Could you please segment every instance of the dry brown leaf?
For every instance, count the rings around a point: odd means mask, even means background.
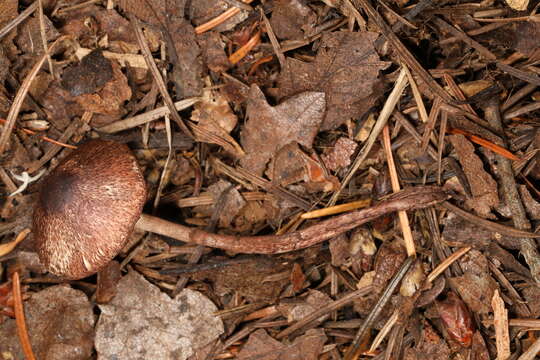
[[[315,24],[317,15],[308,5],[306,0],[278,0],[275,1],[270,22],[272,29],[277,37],[281,39],[301,39],[310,33]]]
[[[490,300],[492,299],[494,292],[498,287],[496,282],[491,276],[489,272],[488,261],[484,255],[477,250],[473,249],[458,260],[464,272],[462,276],[450,278],[449,280],[453,287],[458,291],[460,296],[467,305],[471,311],[482,314],[485,314],[491,311]]]
[[[85,94],[91,94],[97,91],[109,81],[113,78],[113,70],[111,61],[104,57],[101,50],[94,50],[82,59],[80,63],[74,66],[68,68],[63,72],[62,79],[62,85],[65,90],[69,91],[72,96],[77,96]]]
[[[123,103],[131,98],[132,94],[129,84],[118,63],[111,61],[112,69],[112,78],[98,91],[93,93],[80,95],[74,98],[77,103],[86,111],[95,113],[90,124],[95,127],[101,127],[121,118],[126,111]]]
[[[222,228],[229,228],[234,219],[240,211],[247,203],[240,193],[235,187],[230,188],[232,184],[224,180],[219,180],[218,182],[208,187],[208,191],[211,193],[214,200],[214,209],[224,191],[227,191],[219,216],[220,222],[219,226]]]
[[[439,336],[431,324],[426,320],[424,320],[422,326],[420,343],[406,349],[404,356],[404,360],[446,360],[450,358],[451,353],[449,348],[445,341]]]
[[[470,185],[473,198],[466,200],[466,205],[471,208],[480,215],[486,217],[490,216],[492,208],[498,205],[499,200],[496,182],[491,175],[484,170],[484,166],[480,158],[475,154],[473,145],[464,135],[452,135],[449,138],[458,156],[458,159],[461,165]]]
[[[299,182],[304,182],[301,184],[308,192],[331,191],[339,189],[339,182],[337,178],[329,174],[319,161],[311,157],[301,150],[296,142],[292,142],[279,149],[272,160],[269,165],[268,176],[273,182],[282,186],[287,186]]]
[[[21,51],[26,55],[36,57],[43,54],[43,44],[40,26],[40,22],[38,17],[27,19],[19,28],[18,35],[15,39],[15,41]],[[44,25],[46,37],[48,41],[54,41],[61,35],[56,29],[51,21],[44,15]]]
[[[342,234],[329,241],[329,248],[331,255],[332,259],[331,264],[337,267],[342,266],[351,255],[349,240],[346,234]]]
[[[259,329],[252,333],[249,337],[246,343],[238,354],[237,357],[238,360],[247,360],[251,359],[266,360],[279,360],[285,347],[284,345],[267,334],[267,332],[263,329]]]
[[[327,339],[323,329],[313,329],[309,330],[303,335],[295,339],[294,343],[288,346],[281,343],[269,336],[264,329],[259,329],[251,334],[246,343],[236,357],[239,360],[309,360],[318,359],[323,350],[323,346]]]
[[[295,293],[299,291],[303,288],[306,278],[305,274],[303,273],[301,265],[295,262],[292,269],[290,277],[291,282],[293,291]]]
[[[309,149],[318,131],[324,115],[325,103],[325,94],[318,92],[303,92],[274,107],[270,106],[267,102],[264,95],[258,86],[253,85],[250,90],[250,94],[247,106],[247,113],[248,119],[241,134],[241,142],[246,153],[245,157],[241,159],[242,166],[248,170],[260,176],[264,172],[267,163],[279,149],[288,144],[295,141]]]
[[[200,35],[197,39],[203,55],[206,66],[212,71],[216,73],[220,73],[224,72],[230,68],[232,64],[230,62],[224,50],[225,44],[219,33],[211,31]]]
[[[9,22],[18,16],[18,0],[4,0],[0,2],[0,28],[4,28]],[[6,52],[15,55],[19,50],[13,45],[12,40],[17,36],[18,32],[17,27],[16,27],[8,33],[1,41],[6,47]]]
[[[215,293],[221,296],[233,293],[244,298],[250,302],[270,302],[275,300],[285,286],[289,284],[289,275],[293,264],[285,264],[273,258],[254,256],[250,256],[237,263],[233,262],[215,270],[202,271],[193,275],[194,279],[209,280],[213,284]]]
[[[305,300],[299,303],[283,303],[278,306],[278,310],[287,318],[289,322],[299,321],[324,306],[333,301],[329,296],[322,292],[317,290],[308,290],[308,295]],[[320,323],[329,317],[329,313],[318,318],[315,322]]]
[[[32,347],[37,359],[64,359],[83,360],[91,357],[93,345],[94,322],[95,322],[92,306],[87,297],[82,291],[73,289],[65,285],[58,285],[49,287],[33,295],[25,304],[25,313],[29,336],[32,342]],[[15,321],[10,319],[0,325],[0,352],[5,358],[18,359],[24,359],[17,332]]]
[[[317,91],[326,93],[326,112],[324,121],[321,126],[322,130],[334,129],[350,119],[359,117],[372,107],[378,97],[379,71],[388,67],[389,63],[380,61],[372,43],[380,36],[376,33],[364,32],[334,32],[323,36],[321,44],[314,62],[308,63],[287,57],[287,65],[280,75],[278,82],[281,99],[307,91]]]

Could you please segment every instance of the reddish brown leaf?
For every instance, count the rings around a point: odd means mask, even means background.
[[[453,292],[449,292],[445,300],[436,302],[437,308],[441,319],[449,336],[463,346],[468,347],[471,345],[474,331],[474,325],[469,311],[464,302]]]
[[[462,135],[451,135],[450,140],[456,151],[461,165],[471,187],[473,198],[466,201],[467,205],[475,210],[479,215],[486,216],[490,215],[491,208],[495,207],[499,202],[497,184],[490,174],[484,170],[484,166],[480,158],[475,154],[473,145]]]
[[[301,265],[295,262],[292,269],[290,278],[293,289],[295,293],[299,291],[303,288],[306,278],[306,277],[303,272],[302,269]]]

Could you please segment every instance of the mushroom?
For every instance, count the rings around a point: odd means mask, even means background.
[[[80,146],[58,164],[43,181],[33,213],[33,231],[40,260],[50,272],[66,279],[79,279],[97,272],[116,256],[126,243],[134,228],[167,236],[182,241],[244,253],[276,254],[301,249],[334,237],[357,226],[390,212],[425,207],[446,199],[448,195],[438,187],[419,187],[405,190],[395,196],[374,206],[321,221],[309,227],[283,235],[251,236],[238,236],[207,233],[199,229],[184,226],[141,213],[146,199],[146,188],[144,178],[134,156],[126,145],[104,140],[92,140]]]

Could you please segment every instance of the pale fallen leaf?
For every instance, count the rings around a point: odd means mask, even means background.
[[[223,331],[223,324],[220,318],[213,315],[217,308],[213,303],[200,293],[189,289],[185,289],[173,299],[150,283],[135,271],[131,271],[119,282],[117,296],[108,304],[99,306],[102,312],[96,328],[96,335],[95,344],[99,359],[151,359],[155,360],[166,359],[187,359],[196,349],[206,345],[217,338]]]
[[[92,307],[87,297],[82,291],[73,289],[65,285],[57,285],[45,289],[37,293],[32,294],[31,298],[24,303],[26,322],[34,353],[37,359],[58,360],[68,359],[75,360],[89,359],[92,353],[94,326],[95,320]],[[0,359],[25,359],[17,334],[15,319],[10,319],[0,324]]]

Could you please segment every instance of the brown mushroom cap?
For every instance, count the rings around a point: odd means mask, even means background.
[[[67,279],[76,279],[88,276],[98,271],[119,253],[126,243],[128,238],[141,214],[146,197],[146,188],[144,178],[134,156],[126,145],[110,141],[92,140],[80,146],[64,159],[60,163],[43,181],[33,215],[33,230],[39,258],[50,272]]]

